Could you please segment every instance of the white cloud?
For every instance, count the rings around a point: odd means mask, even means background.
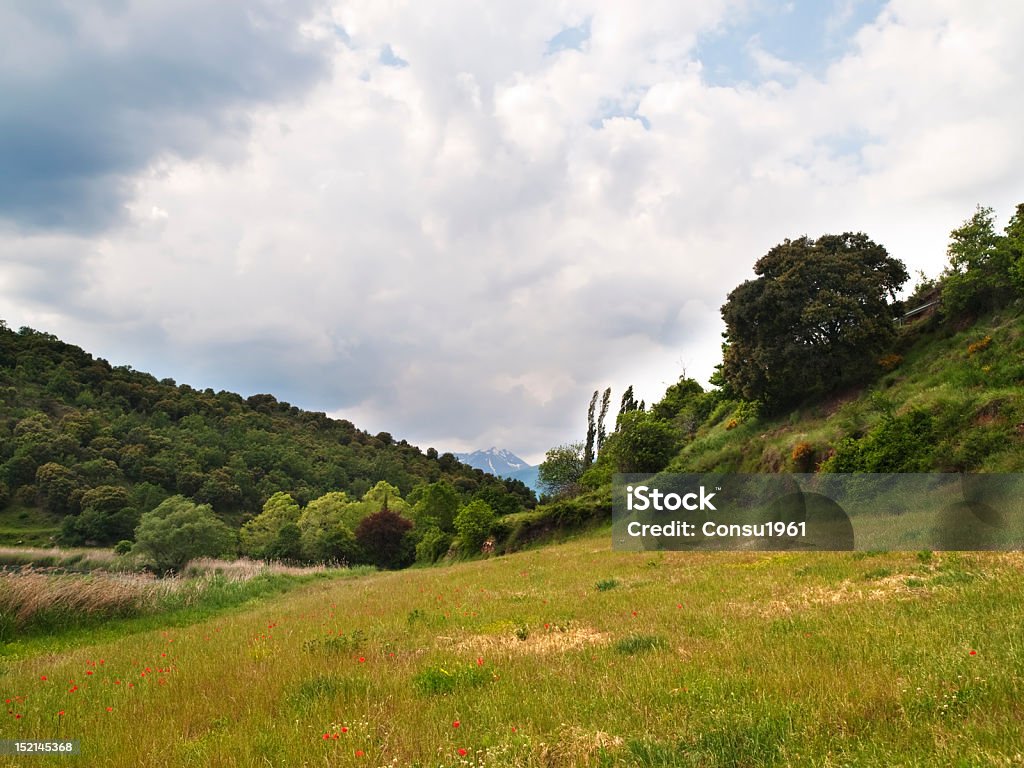
[[[708,86],[691,54],[696,38],[739,4],[656,2],[639,13],[612,2],[429,5],[365,0],[324,12],[306,26],[308,34],[331,46],[331,74],[300,101],[254,108],[240,160],[227,166],[202,159],[159,158],[134,178],[127,224],[88,238],[8,232],[0,237],[0,294],[14,321],[33,323],[133,365],[198,385],[273,392],[302,405],[343,415],[361,426],[449,450],[499,444],[535,460],[549,445],[578,437],[592,389],[633,384],[649,403],[683,371],[705,379],[720,355],[718,308],[760,255],[784,237],[863,229],[909,265],[935,274],[942,265],[946,235],[982,201],[1005,213],[1024,197],[1019,179],[1024,113],[1012,73],[1024,71],[1024,8],[996,3],[987,12],[958,3],[894,2],[819,79],[765,58],[763,73],[785,79],[732,88]],[[589,20],[587,45],[545,55],[547,40]],[[399,69],[380,63],[384,45],[409,64]],[[60,290],[51,277],[58,262],[73,291]]]

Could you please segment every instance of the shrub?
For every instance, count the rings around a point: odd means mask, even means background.
[[[902,364],[904,358],[898,354],[889,354],[879,358],[878,363],[882,370],[888,372],[893,370],[901,364]]]
[[[967,351],[968,355],[971,356],[984,351],[992,344],[992,336],[987,335],[976,342],[969,344]]]
[[[799,471],[804,472],[810,471],[813,467],[815,451],[812,445],[806,441],[802,441],[793,446],[791,453],[791,459],[795,468]]]
[[[932,469],[935,439],[935,429],[931,414],[915,409],[898,417],[887,413],[883,416],[882,421],[861,440],[846,438],[836,446],[835,452],[822,466],[822,471],[842,473],[866,472],[871,473],[893,473],[924,472]]]

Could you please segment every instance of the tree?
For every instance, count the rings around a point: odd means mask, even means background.
[[[181,569],[189,560],[204,556],[216,557],[231,554],[235,545],[235,534],[224,522],[217,518],[209,505],[198,505],[179,495],[168,498],[153,510],[143,515],[135,532],[136,543],[132,551],[140,555],[142,559],[161,573]]]
[[[538,481],[540,485],[549,494],[553,496],[564,496],[575,492],[577,485],[587,466],[585,462],[585,447],[583,443],[569,443],[551,449],[546,452],[545,459],[538,468]]]
[[[1004,248],[1007,254],[1010,267],[1011,278],[1018,293],[1024,292],[1024,203],[1018,205],[1005,230]]]
[[[79,515],[66,517],[63,522],[61,538],[68,544],[86,544],[109,545],[131,537],[140,519],[140,514],[132,504],[128,491],[124,487],[104,485],[84,492],[81,498],[81,511]]]
[[[355,537],[369,561],[380,568],[393,569],[403,567],[411,562],[414,556],[414,547],[406,534],[413,528],[413,523],[400,515],[388,509],[381,510],[363,519],[356,530]]]
[[[677,443],[676,434],[669,424],[643,411],[637,410],[624,413],[620,418],[618,431],[609,438],[607,450],[617,471],[624,473],[640,473],[657,472],[664,468],[675,454]]]
[[[424,528],[434,527],[449,534],[454,532],[454,521],[459,509],[460,503],[459,494],[451,484],[445,480],[441,480],[423,487],[413,510],[413,517],[417,524]]]
[[[349,545],[354,545],[354,532],[343,523],[344,513],[350,502],[345,492],[330,492],[311,501],[303,510],[297,522],[300,533],[300,544],[303,557],[310,561],[343,560],[349,561],[354,558],[355,550]]]
[[[620,402],[620,407],[616,421],[616,428],[617,430],[622,416],[627,413],[638,410],[643,410],[643,406],[635,400],[632,384],[624,392]]]
[[[496,517],[490,506],[482,500],[474,500],[460,510],[455,520],[455,527],[465,552],[479,552],[491,533]]]
[[[949,262],[943,276],[943,304],[946,312],[952,314],[985,312],[1002,305],[1014,295],[1010,279],[1013,263],[1012,253],[1006,246],[1005,240],[995,229],[993,208],[979,205],[972,217],[950,233],[950,241],[947,251]]]
[[[300,515],[300,507],[288,493],[279,492],[271,496],[264,505],[262,512],[243,526],[240,533],[242,551],[252,557],[269,559],[280,556],[278,552],[286,542],[282,540],[282,531],[289,525],[297,525]],[[289,542],[292,534],[290,529],[286,535]]]
[[[610,387],[603,392],[601,403],[600,410],[597,422],[597,436],[595,453],[599,455],[604,444],[606,437],[605,420],[609,409],[611,393]]]
[[[756,279],[744,282],[730,293],[721,313],[726,325],[722,376],[729,389],[745,399],[762,401],[772,411],[797,401],[829,392],[845,383],[863,380],[877,369],[877,360],[893,340],[896,293],[908,277],[905,266],[862,233],[846,233],[811,239],[804,237],[777,245],[755,263]]]
[[[589,467],[593,462],[595,455],[595,443],[597,432],[595,420],[595,413],[599,391],[595,389],[589,404],[587,416],[587,424],[588,424],[584,454],[584,463],[585,467]]]

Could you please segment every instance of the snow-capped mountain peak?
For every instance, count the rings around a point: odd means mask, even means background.
[[[536,469],[507,449],[501,449],[494,446],[488,449],[475,451],[471,453],[454,453],[455,457],[467,465],[501,477],[509,477],[522,480],[531,487],[536,487]]]

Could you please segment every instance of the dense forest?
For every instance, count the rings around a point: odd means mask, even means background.
[[[351,505],[345,515],[353,534],[361,519],[384,508],[413,510],[418,502],[441,495],[450,509],[441,514],[434,549],[448,551],[458,510],[478,500],[497,516],[534,507],[534,493],[519,481],[499,479],[459,463],[452,454],[421,450],[384,432],[372,436],[347,421],[300,409],[264,393],[246,398],[227,391],[199,390],[122,366],[114,366],[52,336],[26,327],[16,332],[0,320],[0,509],[47,521],[59,528],[58,541],[67,544],[109,544],[132,539],[142,517],[172,497],[182,497],[194,505],[205,506],[233,530],[264,514],[269,502],[287,500],[282,526],[297,525],[301,509]],[[250,547],[249,554],[321,559],[353,553],[340,544],[334,549],[311,540],[307,524],[304,549],[287,541],[295,532],[289,527],[281,542],[267,542],[265,536]],[[428,532],[422,524],[412,547]]]

